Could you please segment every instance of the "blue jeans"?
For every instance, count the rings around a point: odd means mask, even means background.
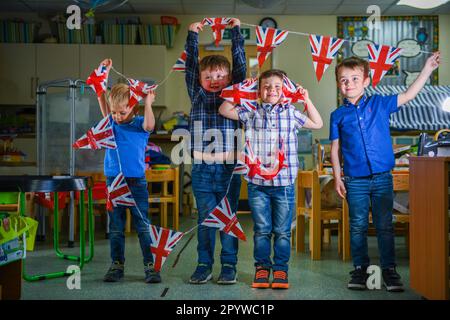
[[[192,170],[192,187],[195,198],[198,211],[198,223],[200,224],[220,202],[226,194],[227,188],[231,178],[232,178],[227,197],[233,212],[236,212],[239,198],[241,181],[239,175],[232,176],[234,165],[215,164],[211,165],[203,164],[194,164]],[[197,253],[198,251],[198,263],[205,264],[212,267],[214,260],[214,253],[217,228],[208,227],[200,225],[197,232],[198,238]],[[232,236],[220,231],[220,237],[222,248],[220,256],[221,264],[237,265],[238,238]]]
[[[380,255],[380,263],[382,269],[395,267],[394,231],[392,221],[393,199],[393,183],[391,173],[387,172],[365,177],[344,177],[344,181],[347,192],[347,200],[349,209],[351,252],[354,266],[370,266],[370,260],[368,254],[367,238],[369,207],[371,204],[372,210],[372,218],[375,225]]]
[[[295,205],[295,189],[294,185],[284,186],[261,186],[250,183],[248,185],[248,198],[254,224],[254,252],[255,266],[261,266],[271,268],[275,271],[288,271],[288,262],[290,257],[291,243],[291,228],[293,209]],[[271,241],[272,233],[274,236],[274,246],[273,264],[271,260]]]
[[[126,208],[130,209],[134,227],[137,232],[143,257],[144,265],[154,261],[153,260],[150,247],[151,243],[150,230],[150,221],[147,216],[149,207],[148,200],[148,195],[147,182],[145,178],[125,178],[139,210],[135,207],[121,206],[113,207],[113,211],[108,211],[110,219],[109,227],[110,231],[109,235],[110,241],[111,257],[112,261],[125,261],[125,237],[124,233],[126,220]],[[115,177],[107,177],[107,185],[110,186]]]

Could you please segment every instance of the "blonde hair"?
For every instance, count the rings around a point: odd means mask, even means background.
[[[128,85],[123,83],[118,83],[114,85],[113,86],[109,94],[109,100],[110,108],[113,108],[118,105],[124,102],[128,103],[130,94],[130,90]]]

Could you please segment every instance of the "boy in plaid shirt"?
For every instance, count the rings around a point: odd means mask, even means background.
[[[272,179],[264,179],[260,177],[244,177],[248,182],[248,199],[254,223],[254,254],[256,271],[252,287],[257,288],[266,288],[270,287],[269,277],[271,268],[274,272],[271,287],[275,289],[288,289],[288,264],[291,248],[290,244],[292,215],[295,204],[295,181],[298,169],[297,142],[297,131],[302,127],[310,129],[320,129],[323,123],[320,115],[310,99],[306,89],[301,88],[301,92],[305,98],[305,103],[308,107],[307,115],[303,114],[292,105],[285,105],[281,103],[284,97],[282,91],[285,72],[273,69],[263,72],[259,79],[259,95],[261,102],[253,112],[239,105],[235,107],[228,100],[222,104],[219,111],[223,116],[241,121],[245,127],[245,135],[253,150],[254,154],[266,168],[275,162],[278,155],[276,151],[284,144],[284,149],[287,165]],[[272,264],[271,257],[271,239],[274,234],[274,255]]]
[[[237,208],[240,189],[240,177],[236,175],[232,177],[234,165],[233,160],[235,152],[234,136],[235,130],[239,128],[239,122],[222,117],[217,111],[223,100],[220,96],[221,91],[231,83],[238,83],[244,80],[246,76],[246,60],[244,48],[244,40],[240,32],[240,20],[233,18],[230,22],[232,37],[233,70],[231,71],[230,62],[222,55],[209,55],[198,61],[198,31],[204,27],[199,21],[190,25],[185,48],[187,53],[186,58],[186,74],[185,78],[188,92],[192,105],[190,115],[191,149],[194,160],[192,171],[192,186],[199,214],[198,220],[199,225],[225,196],[229,184],[228,198],[231,208],[235,212]],[[200,225],[198,229],[198,264],[190,279],[190,283],[197,284],[202,284],[212,279],[212,268],[214,261],[214,253],[216,229]],[[222,266],[217,284],[236,284],[236,270],[238,246],[238,239],[221,231],[220,236],[222,247],[220,258]],[[231,159],[231,164],[225,164],[226,159]],[[210,132],[214,132],[213,136],[208,138]],[[212,141],[212,137],[217,138]]]

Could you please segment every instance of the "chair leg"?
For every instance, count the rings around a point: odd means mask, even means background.
[[[176,230],[180,229],[179,228],[179,213],[180,215],[179,208],[179,202],[177,201],[178,197],[178,195],[175,195],[175,202],[173,202],[173,228]]]
[[[128,209],[126,209],[126,222],[125,231],[126,233],[130,233],[131,231],[131,217],[130,210]]]
[[[330,244],[331,242],[331,230],[329,228],[325,228],[323,231],[323,238],[322,240],[324,244]],[[328,223],[330,222],[329,220],[325,220],[324,223]]]
[[[321,258],[321,220],[317,219],[312,216],[310,220],[311,225],[310,229],[312,233],[311,254],[312,261],[313,260],[320,260]]]
[[[296,252],[305,252],[305,218],[303,215],[299,215],[297,218],[296,237]]]
[[[340,220],[338,223],[338,254],[341,258],[342,252],[342,224]]]

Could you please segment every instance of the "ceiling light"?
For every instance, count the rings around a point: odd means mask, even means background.
[[[240,0],[244,3],[251,7],[261,9],[265,9],[273,7],[278,4],[279,4],[284,1],[282,0]]]
[[[405,5],[421,9],[429,9],[437,7],[444,4],[448,2],[448,0],[401,0],[397,2],[397,5]]]

